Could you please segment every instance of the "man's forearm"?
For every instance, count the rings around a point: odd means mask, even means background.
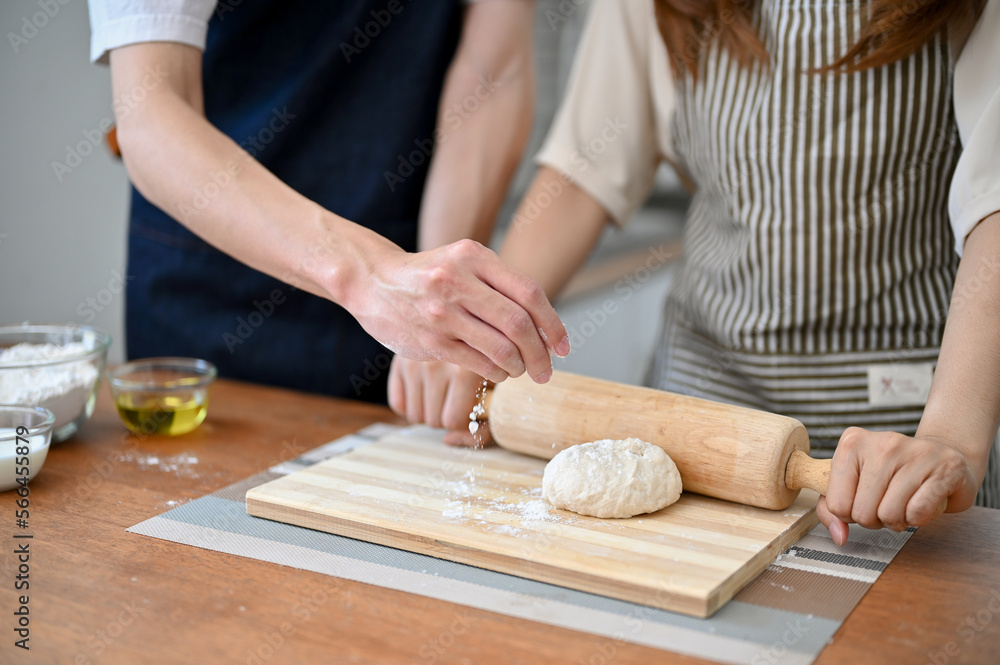
[[[180,89],[166,85],[151,91],[146,103],[119,121],[119,139],[131,180],[145,197],[208,242],[250,266],[300,288],[344,304],[362,269],[362,261],[373,252],[399,250],[391,242],[330,212],[291,189],[205,119]],[[117,50],[112,55],[116,86],[127,84],[129,68],[142,70],[143,62],[130,57],[129,48],[151,49],[146,45]],[[183,71],[172,71],[167,76],[183,77]],[[162,58],[168,68],[177,59]],[[191,49],[191,56],[200,58],[200,53]],[[188,48],[169,45],[164,48]]]
[[[204,118],[201,112],[201,52],[177,43],[149,42],[114,49],[111,55],[113,89],[117,96],[139,84],[149,67],[161,67],[167,82],[148,92],[144,105],[119,118],[119,140],[130,177],[144,196],[208,242],[247,265],[344,306],[374,338],[404,356],[418,360],[442,359],[458,364],[496,382],[526,372],[543,383],[551,373],[550,351],[565,355],[569,350],[564,328],[538,285],[505,265],[489,249],[468,240],[420,253],[408,253],[387,239],[324,208],[293,191]]]
[[[918,435],[927,435],[953,441],[975,466],[981,481],[988,453],[1000,422],[1000,325],[1000,213],[995,213],[982,221],[969,236],[957,276],[941,350],[931,392],[921,422]]]
[[[509,2],[479,3],[469,7],[461,44],[446,77],[438,115],[437,142],[420,212],[419,249],[429,249],[467,237],[488,245],[498,214],[530,133],[534,104],[534,73],[531,43],[531,28],[534,2],[518,0]]]

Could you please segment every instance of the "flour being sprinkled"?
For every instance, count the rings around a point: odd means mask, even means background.
[[[469,415],[469,431],[471,435],[475,436],[478,432],[480,428],[480,419],[485,413],[485,398],[486,390],[488,386],[488,382],[484,380],[476,392],[477,402],[473,407]]]

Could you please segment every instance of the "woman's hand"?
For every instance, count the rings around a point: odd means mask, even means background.
[[[459,446],[482,447],[492,443],[487,423],[479,423],[474,427],[475,431],[470,430],[470,415],[484,387],[484,380],[478,375],[451,364],[437,361],[426,362],[414,361],[396,355],[392,362],[389,375],[388,398],[390,407],[398,414],[412,423],[424,423],[432,427],[443,427],[449,430],[443,441],[447,444]]]
[[[826,526],[837,545],[845,545],[848,535],[848,523],[854,522],[871,529],[887,527],[895,531],[903,531],[907,526],[923,526],[944,512],[959,512],[973,506],[982,477],[956,445],[939,438],[926,436],[911,437],[891,432],[875,432],[854,427],[846,430],[841,437],[833,460],[827,495],[819,500],[817,511],[820,521]]]
[[[355,280],[345,305],[371,335],[402,356],[416,360],[442,360],[459,365],[496,383],[527,372],[535,382],[546,383],[552,372],[550,352],[563,357],[568,354],[570,345],[564,326],[539,285],[525,274],[506,265],[491,250],[472,240],[463,240],[442,247],[417,253],[404,253],[393,245],[365,257],[366,269]]]

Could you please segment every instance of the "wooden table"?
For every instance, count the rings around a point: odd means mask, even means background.
[[[612,663],[616,664],[693,663],[702,661],[396,591],[126,533],[124,529],[170,508],[172,502],[192,500],[372,422],[395,420],[385,408],[220,380],[213,388],[209,418],[200,429],[184,437],[139,439],[124,432],[104,387],[94,417],[73,440],[54,446],[38,479],[31,486],[30,653],[13,647],[16,562],[13,554],[14,492],[0,493],[2,548],[0,559],[0,663],[84,664],[89,663],[334,663],[425,664]],[[940,664],[1000,662],[1000,511],[977,509],[944,517],[915,533],[818,659],[817,663]],[[149,455],[169,457],[184,453],[198,458],[195,475],[139,467],[136,460]]]

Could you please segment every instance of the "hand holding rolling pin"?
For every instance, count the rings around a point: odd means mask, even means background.
[[[946,511],[959,512],[973,506],[985,469],[985,462],[979,470],[957,444],[929,436],[910,437],[892,432],[877,432],[851,427],[842,435],[833,459],[827,495],[820,498],[817,508],[818,516],[837,544],[845,545],[848,535],[847,524],[853,522],[870,529],[887,528],[900,532],[909,526],[923,526]]]

